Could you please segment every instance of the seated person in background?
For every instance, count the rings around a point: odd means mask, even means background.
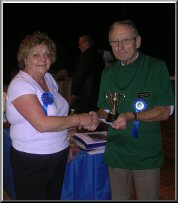
[[[61,69],[57,71],[56,74],[56,79],[59,80],[65,80],[69,78],[69,75],[66,69]]]
[[[56,69],[58,68],[50,70],[50,72],[56,81],[65,80],[69,79],[70,77],[69,78],[69,74],[67,70],[67,69],[60,67],[62,68]]]
[[[83,112],[88,112],[92,110],[97,110],[97,103],[99,91],[100,81],[102,72],[105,66],[103,58],[94,45],[94,43],[90,36],[86,35],[79,37],[79,44],[78,46],[81,51],[81,55],[79,57],[76,63],[76,66],[75,71],[73,76],[73,80],[71,93],[72,97],[72,102],[70,107],[76,110],[74,111],[78,113]]]
[[[91,112],[88,114],[76,114],[68,116],[69,107],[67,101],[58,93],[58,86],[52,75],[48,72],[51,66],[55,62],[56,56],[56,44],[45,34],[40,32],[36,32],[26,36],[21,43],[18,52],[18,62],[20,70],[11,81],[8,87],[6,105],[6,115],[10,125],[10,136],[12,141],[11,154],[11,159],[15,185],[16,199],[21,200],[59,200],[61,193],[67,160],[69,153],[68,128],[75,126],[90,130],[95,130],[98,124],[98,120],[95,112]]]

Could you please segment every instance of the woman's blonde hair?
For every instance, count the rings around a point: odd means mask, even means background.
[[[55,62],[56,58],[56,45],[50,38],[47,34],[37,31],[30,35],[26,35],[24,39],[21,41],[17,55],[18,65],[20,69],[24,69],[25,65],[24,59],[25,60],[29,53],[32,48],[38,45],[43,44],[47,45],[47,46],[49,50],[50,51],[52,64]]]

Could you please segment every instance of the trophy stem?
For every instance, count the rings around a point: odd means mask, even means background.
[[[113,107],[111,112],[112,114],[116,114],[116,106],[117,105],[113,104]]]
[[[111,122],[115,121],[119,115],[119,114],[108,113],[108,117],[107,117],[106,121]]]

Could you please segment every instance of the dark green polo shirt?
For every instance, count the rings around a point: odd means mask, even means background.
[[[134,102],[141,98],[147,105],[147,109],[151,109],[155,106],[167,106],[174,105],[174,98],[168,70],[165,64],[162,60],[147,56],[140,53],[138,58],[131,64],[123,66],[120,61],[118,61],[104,70],[102,75],[98,105],[99,108],[110,109],[110,106],[107,102],[105,96],[108,91],[118,91],[125,94],[125,100],[117,106],[117,110],[119,113],[130,112],[134,112]],[[134,138],[132,135],[133,122],[129,122],[126,130],[116,130],[110,127],[108,131],[108,139],[105,152],[105,161],[109,166],[126,169],[149,169],[163,166],[163,152],[160,122],[139,122],[138,134],[138,138]]]

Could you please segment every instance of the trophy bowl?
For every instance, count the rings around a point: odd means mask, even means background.
[[[111,107],[111,111],[112,112],[108,113],[108,116],[106,120],[108,122],[112,122],[117,119],[117,118],[119,115],[119,114],[116,109],[119,104],[122,103],[125,98],[125,95],[122,93],[115,91],[111,92],[113,91],[110,91],[106,93],[106,97],[107,101]]]

